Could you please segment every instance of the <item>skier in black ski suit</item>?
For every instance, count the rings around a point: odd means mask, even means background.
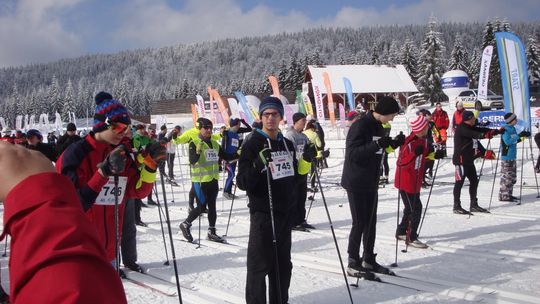
[[[259,111],[263,125],[262,129],[255,129],[248,140],[245,139],[239,160],[239,169],[237,177],[237,184],[239,188],[246,191],[249,198],[250,222],[250,229],[247,254],[247,265],[246,300],[247,304],[261,304],[266,303],[266,286],[265,279],[268,275],[270,303],[288,303],[288,290],[292,273],[291,250],[291,229],[294,224],[295,216],[295,198],[294,193],[298,180],[309,171],[311,164],[316,154],[316,148],[312,145],[306,145],[301,158],[297,160],[294,144],[284,137],[279,130],[279,122],[283,119],[284,109],[280,99],[273,97],[265,97],[260,105]],[[271,169],[271,175],[270,180],[275,229],[276,243],[273,243],[273,229],[270,206],[267,175],[268,165]],[[277,258],[274,254],[273,246],[277,246]],[[279,263],[279,268],[274,267]]]
[[[387,148],[398,148],[404,141],[406,137],[402,134],[393,139],[384,135],[383,124],[393,120],[400,110],[399,105],[395,99],[386,96],[379,99],[374,111],[371,111],[365,116],[351,125],[346,141],[345,164],[344,162],[341,184],[347,192],[352,219],[352,226],[349,237],[348,251],[349,261],[347,272],[351,276],[368,278],[373,276],[370,272],[375,272],[388,274],[392,272],[387,268],[378,264],[375,259],[374,248],[376,231],[378,195],[378,179],[373,177],[379,177],[380,173],[383,154]],[[361,259],[359,253],[363,237],[363,255]]]
[[[472,212],[488,212],[487,210],[479,206],[477,197],[478,179],[476,168],[473,161],[478,157],[486,157],[488,153],[493,151],[483,149],[482,155],[478,155],[474,150],[479,150],[479,143],[474,139],[489,139],[498,134],[502,134],[504,131],[478,127],[475,124],[476,119],[473,112],[465,110],[462,114],[462,121],[457,127],[454,136],[454,152],[452,161],[455,166],[455,182],[453,192],[454,201],[453,210],[455,214],[469,214]],[[470,183],[469,189],[470,201],[470,212],[461,208],[461,202],[460,197],[465,178],[468,178]]]

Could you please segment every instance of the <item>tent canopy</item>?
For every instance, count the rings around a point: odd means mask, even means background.
[[[343,78],[344,77],[348,78],[352,85],[353,93],[414,93],[419,92],[403,65],[390,66],[382,65],[333,65],[319,66],[309,65],[306,81],[313,81],[323,85],[323,73],[327,71],[331,84],[332,90],[334,94],[341,94],[346,93]],[[327,94],[325,86],[320,86],[321,94]]]

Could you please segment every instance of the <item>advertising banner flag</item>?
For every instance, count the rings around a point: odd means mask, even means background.
[[[330,81],[329,76],[327,72],[323,72],[323,79],[326,90],[327,96],[327,103],[329,112],[329,116],[332,126],[336,127],[335,111],[334,108],[333,95]]]
[[[220,95],[217,90],[218,89],[213,89],[212,92],[215,101],[217,101],[218,106],[221,117],[220,117],[223,123],[228,127],[229,127],[229,123],[230,117],[228,111],[228,109],[226,108],[221,96]]]
[[[249,124],[250,125],[252,125],[254,121],[254,118],[249,107],[247,103],[247,100],[245,96],[242,92],[238,91],[237,91],[234,93],[242,110],[242,111],[246,117]]]
[[[517,35],[507,32],[499,32],[495,33],[500,66],[504,97],[505,109],[508,112],[513,112],[518,118],[518,130],[521,129],[531,130],[530,96],[528,81],[528,72],[525,51],[523,44]]]
[[[210,117],[209,119],[215,124],[216,122],[216,118],[214,108],[214,102],[212,90],[213,90],[211,86],[208,86],[208,90],[209,99],[210,113]]]
[[[271,85],[272,91],[273,92],[272,95],[278,98],[281,98],[279,87],[278,79],[275,76],[271,75],[268,78],[269,81]]]
[[[346,93],[348,103],[349,107],[349,111],[351,111],[355,109],[355,103],[352,90],[352,85],[349,79],[345,77],[343,77],[344,85]]]
[[[203,98],[201,95],[196,95],[197,102],[198,106],[199,114],[200,117],[204,117],[206,116],[205,113],[204,99]]]
[[[478,84],[478,99],[487,99],[488,91],[488,82],[490,65],[492,57],[493,50],[493,46],[489,45],[483,51],[482,57],[479,77]]]
[[[193,124],[195,127],[196,123],[196,122],[198,118],[198,116],[195,104],[191,104],[191,108]]]
[[[296,103],[298,106],[299,112],[300,112],[307,115],[306,109],[305,108],[304,99],[300,90],[296,90]]]
[[[340,103],[339,105],[340,121],[341,127],[344,128],[346,127],[345,116],[345,109],[343,105],[343,104]]]

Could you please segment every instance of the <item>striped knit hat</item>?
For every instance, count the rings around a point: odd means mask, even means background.
[[[99,92],[95,97],[96,106],[93,125],[93,132],[97,133],[106,130],[109,125],[116,122],[121,123],[128,125],[132,123],[131,122],[127,109],[117,100],[113,99],[112,95],[108,93],[104,92]]]
[[[504,114],[504,119],[507,124],[509,124],[518,117],[513,113],[511,112]]]
[[[418,115],[414,120],[410,121],[410,126],[412,130],[413,133],[418,133],[422,131],[428,124],[428,122],[423,115]]]

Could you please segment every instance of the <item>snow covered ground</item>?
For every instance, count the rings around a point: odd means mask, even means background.
[[[485,161],[479,188],[479,205],[486,208],[491,204],[492,214],[458,215],[452,213],[453,168],[450,158],[441,159],[420,239],[429,243],[430,249],[409,249],[407,253],[400,252],[406,247],[403,242],[399,242],[397,274],[404,277],[381,277],[394,285],[361,280],[358,288],[351,287],[354,303],[540,303],[540,206],[528,141],[526,141],[522,188],[520,193],[520,174],[514,191],[516,196],[522,195],[522,205],[498,202],[497,197],[499,179],[497,175],[492,201],[491,196],[496,161]],[[247,240],[249,231],[249,217],[245,193],[238,190],[227,235],[228,244],[217,244],[206,240],[207,220],[204,216],[201,221],[201,247],[183,241],[177,225],[187,217],[187,193],[189,186],[187,159],[184,155],[181,159],[182,166],[175,166],[180,187],[166,186],[169,209],[184,303],[244,303]],[[317,228],[310,233],[293,231],[293,272],[290,290],[290,303],[350,303],[320,191],[315,197],[308,221]],[[178,303],[178,297],[164,295],[174,293],[176,288],[168,238],[166,233],[169,266],[162,265],[167,259],[163,244],[158,207],[142,209],[142,218],[150,227],[138,227],[138,246],[139,262],[150,274],[165,280],[153,279],[155,291],[124,280],[129,303]],[[339,185],[343,166],[344,134],[326,127],[327,145],[331,150],[328,169],[324,170],[321,177],[324,193],[343,259],[347,258],[346,250],[351,220],[346,193]],[[394,262],[397,192],[391,184],[379,190],[379,202],[376,249],[378,263],[388,265]],[[221,193],[218,197],[218,234],[225,234],[231,200],[221,198]],[[403,129],[407,135],[406,120],[412,113],[397,117],[393,125],[392,135]],[[1,258],[3,286],[7,288],[7,258]],[[468,208],[467,181],[462,192],[463,207]],[[392,183],[396,155],[389,155]],[[425,208],[430,189],[424,189],[421,197]],[[197,221],[191,229],[197,240]],[[491,148],[498,147],[498,138],[491,141]],[[448,154],[452,155],[452,141],[450,137]],[[476,169],[480,170],[482,160],[478,160]],[[161,185],[157,183],[161,200]],[[533,146],[535,157],[539,152]],[[348,278],[350,284],[356,281],[352,278]],[[517,153],[521,157],[521,144]]]

